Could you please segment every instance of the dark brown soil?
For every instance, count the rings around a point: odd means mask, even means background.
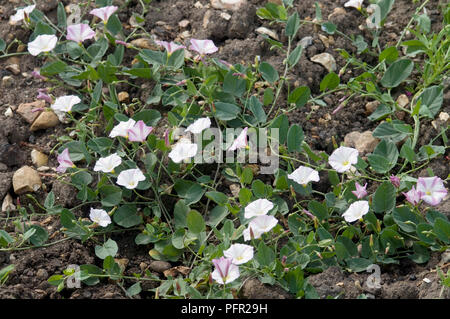
[[[257,55],[264,61],[271,63],[281,74],[283,57],[275,50],[269,50],[270,46],[254,29],[264,26],[276,31],[284,42],[282,26],[270,25],[256,16],[256,10],[265,4],[266,0],[250,0],[248,6],[238,12],[228,12],[232,18],[227,21],[220,16],[221,11],[210,8],[207,0],[199,0],[204,8],[194,8],[195,0],[154,0],[146,17],[145,28],[160,40],[187,42],[191,38],[211,38],[220,49],[215,57],[234,63],[251,64]],[[0,77],[13,76],[13,87],[0,86],[0,201],[8,192],[15,197],[11,183],[13,172],[24,165],[33,166],[30,156],[31,149],[36,148],[50,156],[49,167],[56,167],[55,154],[50,152],[57,144],[56,137],[66,134],[64,124],[44,131],[30,132],[29,125],[17,114],[8,118],[4,114],[8,107],[16,108],[20,103],[35,102],[38,89],[46,87],[46,83],[31,77],[31,72],[42,65],[43,61],[28,55],[0,60]],[[46,247],[12,252],[0,252],[0,269],[12,263],[17,265],[5,285],[0,287],[0,298],[126,298],[124,291],[116,283],[105,280],[95,286],[83,286],[79,289],[65,289],[60,293],[46,282],[50,276],[61,273],[70,264],[94,264],[101,266],[102,261],[95,257],[93,242],[83,243],[70,239]],[[436,253],[426,265],[417,265],[406,262],[382,269],[382,288],[376,291],[363,287],[369,273],[349,274],[333,267],[320,274],[310,276],[309,281],[317,290],[321,299],[329,296],[354,299],[363,293],[370,294],[377,298],[438,298],[441,289],[435,269],[441,257]],[[315,150],[331,152],[333,148],[331,137],[340,143],[348,132],[373,130],[377,124],[369,121],[365,109],[366,99],[357,97],[335,115],[331,114],[343,94],[334,94],[323,99],[328,106],[312,110],[311,106],[306,106],[289,114],[289,123],[299,123],[303,128],[307,141]],[[344,38],[335,35],[328,48],[319,37],[320,31],[311,25],[303,25],[295,41],[307,36],[313,36],[313,44],[306,49],[298,65],[288,76],[292,84],[309,86],[313,94],[318,94],[320,81],[328,73],[323,67],[309,60],[313,55],[325,52],[332,54],[336,60],[338,72],[345,62],[335,49],[342,48],[353,54],[357,50]],[[119,246],[119,257],[127,260],[125,274],[129,276],[146,271],[152,263],[147,247],[134,245],[135,232],[113,235]],[[381,44],[395,42],[416,8],[410,0],[397,0],[390,15],[388,24],[380,40]],[[54,191],[58,203],[70,209],[78,204],[73,188],[55,179],[51,170],[41,173],[44,188],[34,195],[41,204],[50,190]],[[0,0],[0,37],[9,42],[16,38],[27,44],[30,33],[19,26],[9,26],[8,20],[15,7],[23,5],[23,1]],[[241,292],[243,298],[294,298],[280,288],[263,285],[254,278],[246,282]],[[355,10],[347,10],[345,14],[333,16],[330,20],[349,35],[360,34],[359,25],[364,23],[364,18]],[[39,217],[33,222],[46,226],[51,238],[50,243],[64,239],[59,230],[61,226],[57,217],[53,216],[49,221]],[[315,15],[314,0],[304,0],[297,3],[295,8],[303,19],[313,19]],[[320,0],[323,17],[328,17],[336,7],[342,7],[346,0]],[[58,0],[38,1],[38,8],[55,20]],[[432,0],[428,6],[433,28],[438,30],[442,18],[437,10],[438,0]],[[433,171],[443,179],[449,174],[448,159],[433,161]],[[131,1],[129,8],[119,15],[122,22],[127,22],[133,11],[141,12],[139,1]],[[418,144],[426,144],[437,132],[427,122]],[[122,87],[130,92],[130,99],[136,97],[144,101],[150,90],[140,90]],[[154,295],[145,291],[156,287],[153,282],[142,284],[143,290],[137,298],[149,298]],[[450,90],[446,89],[443,111],[450,113]],[[19,64],[21,74],[15,75],[5,68],[12,63]],[[349,69],[340,79],[344,82],[356,75]],[[0,221],[0,227],[13,233],[14,226]],[[440,210],[450,216],[448,201],[441,204]],[[187,28],[182,28],[177,24],[184,19],[191,21]],[[21,205],[34,202],[25,196],[20,196]],[[185,39],[181,38],[180,34],[187,30],[191,35]],[[280,98],[280,108],[284,106],[286,91]],[[78,217],[87,217],[86,212],[76,211]],[[373,56],[363,56],[366,62],[373,62]],[[431,283],[423,282],[424,277],[430,279]],[[448,289],[443,296],[449,298]],[[126,288],[134,282],[128,281]],[[398,95],[404,92],[393,92]]]

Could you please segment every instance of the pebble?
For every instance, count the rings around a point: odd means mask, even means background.
[[[423,281],[428,284],[432,282],[431,281],[429,278],[423,278]]]
[[[239,195],[240,189],[241,189],[239,185],[239,184],[234,183],[229,186],[231,192],[234,197],[238,197]]]
[[[194,5],[194,7],[198,9],[202,9],[203,7],[202,3],[199,1],[197,1]]]
[[[370,115],[371,114],[375,111],[380,104],[380,102],[376,100],[374,101],[368,102],[365,107],[366,111],[366,114]]]
[[[14,80],[12,76],[4,76],[2,79],[2,86],[7,87],[5,88],[12,87],[14,83]]]
[[[186,19],[185,19],[183,20],[182,20],[178,23],[179,27],[184,28],[186,28],[190,23],[190,21]]]
[[[29,192],[34,192],[41,188],[42,184],[40,177],[37,171],[32,168],[28,166],[23,166],[18,170],[14,173],[12,181],[13,185],[14,192],[19,195]]]
[[[37,150],[33,149],[31,152],[31,158],[34,165],[38,168],[44,166],[46,166],[48,163],[48,156],[45,154]]]
[[[260,27],[255,30],[255,31],[260,34],[269,36],[270,37],[276,40],[279,40],[279,38],[277,34],[274,31],[264,27]]]
[[[247,0],[211,0],[211,6],[216,9],[224,10],[230,10],[235,11],[240,10],[241,7],[247,4]]]
[[[150,263],[149,268],[151,270],[160,273],[162,273],[167,270],[171,268],[171,264],[169,262],[161,261],[154,261]]]
[[[158,50],[160,48],[153,44],[153,43],[151,39],[147,38],[138,38],[140,39],[136,39],[130,42],[133,46],[144,49]]]
[[[119,102],[125,102],[129,100],[129,93],[124,91],[118,93],[118,98]]]
[[[346,10],[344,8],[340,7],[336,7],[331,14],[328,15],[328,20],[332,20],[333,17],[337,16],[344,15],[346,14]]]
[[[43,111],[37,118],[33,123],[30,128],[31,131],[36,131],[41,129],[45,129],[49,128],[54,127],[59,124],[59,120],[56,114],[52,111]]]
[[[311,58],[311,61],[322,65],[323,66],[329,71],[327,72],[331,72],[336,70],[336,62],[334,58],[331,54],[327,53],[322,53],[316,55]]]
[[[360,154],[365,154],[373,152],[374,149],[378,143],[379,140],[373,137],[371,131],[366,131],[362,133],[356,131],[347,134],[344,138],[344,144],[348,147],[353,147],[357,149]]]
[[[9,107],[8,107],[4,114],[6,117],[13,117],[13,112],[11,108]]]
[[[39,269],[36,274],[37,278],[44,279],[48,278],[48,272],[44,269]]]
[[[223,12],[219,15],[224,19],[227,20],[227,21],[231,19],[231,15],[225,12]]]
[[[409,99],[406,94],[401,94],[397,99],[397,101],[396,101],[399,106],[404,108],[408,106],[409,102]]]
[[[6,65],[6,70],[7,70],[14,74],[15,75],[19,75],[21,72],[20,68],[18,64],[11,64],[7,66]]]
[[[13,203],[13,199],[11,195],[8,192],[3,200],[1,210],[3,212],[12,211],[16,209],[16,207]]]
[[[313,41],[313,37],[309,36],[305,36],[307,37],[303,37],[298,43],[300,45],[305,49],[310,46],[312,45]]]
[[[23,117],[27,123],[32,124],[40,114],[43,111],[32,112],[33,109],[40,108],[44,108],[46,104],[47,103],[43,100],[37,100],[31,103],[23,103],[19,105],[17,109],[17,113]]]

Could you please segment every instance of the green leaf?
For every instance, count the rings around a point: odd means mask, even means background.
[[[299,125],[295,124],[294,123],[289,129],[287,137],[287,143],[288,151],[291,152],[301,152],[302,150],[302,145],[304,138],[304,133],[302,129]]]
[[[367,267],[374,263],[371,260],[363,258],[351,258],[346,260],[347,265],[353,272],[357,272],[366,271]]]
[[[184,200],[180,200],[175,204],[174,211],[174,220],[175,228],[182,228],[187,227],[187,223],[186,221],[187,215],[190,210],[189,206],[185,204]]]
[[[280,144],[284,144],[286,142],[288,130],[289,130],[289,121],[286,115],[282,114],[273,120],[271,126],[270,124],[270,128],[278,128],[279,130],[279,140]]]
[[[90,139],[87,143],[88,148],[102,156],[106,156],[109,155],[109,152],[113,144],[113,140],[109,138],[104,137],[100,137],[98,138]]]
[[[392,110],[385,104],[380,104],[377,108],[368,118],[369,120],[374,121],[378,121],[384,118],[392,113]]]
[[[328,90],[326,89],[331,90],[335,88],[339,85],[340,81],[340,79],[338,75],[334,72],[330,72],[330,73],[326,75],[323,79],[320,84],[320,89],[322,92]]]
[[[196,234],[200,233],[205,230],[205,222],[202,215],[197,211],[195,210],[191,210],[187,215],[187,220],[186,218],[188,230],[195,234]]]
[[[331,35],[334,34],[337,28],[337,27],[334,23],[328,22],[326,22],[321,25],[322,32],[323,31]]]
[[[288,99],[288,103],[294,103],[298,108],[304,106],[308,101],[310,97],[311,92],[308,86],[302,86],[298,87],[292,91],[289,95]]]
[[[401,206],[403,207],[398,207],[393,210],[392,216],[394,220],[399,226],[403,231],[411,233],[416,231],[417,225],[424,222],[423,218],[420,218],[415,214],[406,206]]]
[[[262,241],[261,240],[258,246],[257,251],[255,258],[261,266],[269,266],[273,265],[276,256],[274,251]]]
[[[130,297],[134,296],[140,293],[142,290],[140,283],[141,282],[138,282],[129,287],[126,291],[127,296]]]
[[[139,112],[132,117],[135,121],[143,120],[147,126],[156,126],[159,121],[161,118],[161,114],[159,111],[152,109],[149,109]]]
[[[367,42],[365,41],[363,36],[360,35],[359,34],[353,42],[353,44],[357,49],[357,54],[359,54],[366,50],[368,46]]]
[[[180,69],[184,64],[185,53],[184,49],[180,49],[178,50],[177,50],[170,55],[168,61],[168,66],[173,68],[176,69]]]
[[[404,123],[400,121],[395,120],[391,122],[383,122],[376,128],[372,134],[374,138],[375,137],[381,139],[387,139],[394,143],[401,141],[406,137],[413,134],[411,126]]]
[[[326,206],[315,200],[311,200],[308,204],[308,209],[311,213],[317,217],[319,221],[320,221],[324,220],[328,218],[328,211]]]
[[[207,197],[216,203],[223,206],[224,205],[227,203],[228,203],[228,196],[221,192],[213,191],[209,191],[211,192],[206,192],[206,197]]]
[[[101,203],[103,206],[110,207],[118,205],[121,202],[122,198],[122,192],[121,188],[113,185],[104,185],[99,188],[99,193],[101,197]]]
[[[129,228],[140,224],[143,222],[142,216],[138,215],[137,210],[135,205],[122,205],[124,206],[120,206],[114,214],[113,217],[115,223],[125,228]]]
[[[30,230],[35,230],[35,232],[31,235],[29,239],[32,245],[33,244],[35,246],[40,246],[44,244],[47,240],[48,239],[48,235],[47,231],[43,228],[37,225],[32,225],[30,228]]]
[[[204,191],[200,185],[191,181],[179,179],[175,183],[174,187],[180,197],[184,199],[186,205],[190,205],[195,203],[199,201],[203,195]]]
[[[4,51],[6,47],[6,42],[2,39],[0,37],[0,51]]]
[[[102,246],[96,245],[95,248],[95,253],[97,257],[103,260],[104,259],[108,256],[112,256],[113,257],[117,254],[118,250],[118,246],[116,242],[112,239],[108,239]]]
[[[373,154],[368,155],[368,160],[373,169],[377,172],[382,174],[387,172],[395,166],[398,160],[399,153],[396,146],[392,141],[383,140],[375,147]]]
[[[59,60],[52,62],[48,62],[43,65],[40,70],[41,75],[46,76],[50,76],[61,73],[62,71],[63,73],[67,66],[67,64],[66,63],[60,60]]]
[[[47,196],[44,203],[44,207],[48,209],[53,207],[55,203],[55,196],[53,192],[54,191],[50,191]]]
[[[429,250],[425,247],[416,242],[414,242],[413,245],[414,254],[413,254],[407,257],[416,263],[425,263],[430,259],[430,255]]]
[[[299,16],[297,12],[296,12],[290,16],[287,21],[285,32],[286,36],[290,37],[294,37],[296,34],[300,26],[300,20]]]
[[[206,223],[209,226],[213,227],[217,227],[222,220],[229,214],[229,211],[227,207],[223,206],[217,206],[211,210],[208,215],[208,219]],[[241,191],[243,190],[242,188]]]
[[[235,96],[240,97],[246,90],[246,82],[245,80],[240,78],[239,76],[233,75],[234,71],[230,70],[226,75],[224,79],[223,86],[223,90],[225,93],[229,93],[234,95]]]
[[[433,226],[429,224],[425,223],[421,223],[417,225],[416,232],[419,239],[426,243],[430,245],[434,244],[437,237],[434,233],[433,230]]]
[[[77,172],[71,176],[71,180],[73,184],[75,184],[76,187],[81,190],[82,187],[85,186],[89,185],[92,181],[93,179],[91,175],[88,172],[84,171],[79,171]]]
[[[214,103],[216,109],[215,116],[220,120],[226,121],[235,119],[239,114],[241,110],[239,107],[233,104],[221,102],[215,102],[215,105]]]
[[[378,187],[374,195],[372,205],[373,210],[377,213],[387,213],[392,210],[395,206],[396,200],[396,192],[395,188],[389,181],[385,181]]]
[[[264,79],[270,83],[270,84],[274,84],[279,78],[278,72],[276,70],[273,66],[266,62],[262,62],[259,67],[259,71]]]
[[[392,63],[396,61],[399,55],[397,48],[393,46],[392,46],[384,49],[380,54],[378,58],[379,62],[385,61],[388,63]]]
[[[258,122],[259,123],[266,123],[267,119],[267,117],[260,101],[254,96],[252,96],[249,100],[248,108],[254,115]]]
[[[67,143],[63,146],[59,148],[59,153],[60,153],[66,148],[70,149],[69,150],[70,157],[73,162],[79,161],[85,159],[88,165],[90,163],[91,159],[91,157],[89,153],[86,148],[85,144],[79,141],[73,141]]]
[[[450,222],[441,218],[437,218],[434,222],[434,229],[433,227],[434,232],[439,239],[448,245],[449,243],[450,245]]]
[[[244,184],[250,184],[252,182],[253,178],[253,172],[251,168],[250,167],[246,167],[242,172],[241,179],[241,183]]]
[[[419,100],[421,100],[421,104],[419,114],[424,115],[431,119],[433,119],[438,113],[442,105],[443,101],[443,88],[440,84],[439,86],[436,85],[426,88],[419,97]]]
[[[66,12],[65,11],[64,4],[61,2],[58,3],[57,12],[57,22],[58,20],[57,26],[60,28],[65,29],[67,24]]]
[[[114,14],[109,17],[109,18],[106,25],[106,29],[112,33],[113,35],[117,35],[122,29],[122,25],[116,14]]]
[[[410,75],[414,67],[414,63],[410,60],[406,59],[402,59],[395,62],[389,66],[380,82],[384,87],[389,88],[397,87],[401,83]]]
[[[303,49],[303,46],[299,45],[290,53],[290,54],[287,61],[289,66],[292,68],[293,67],[297,64],[301,57]]]

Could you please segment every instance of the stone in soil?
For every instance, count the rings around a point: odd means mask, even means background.
[[[352,132],[347,134],[344,138],[344,143],[347,147],[351,147],[356,148],[361,155],[373,152],[375,148],[379,141],[377,138],[374,138],[371,131],[366,131],[362,133],[358,132]]]
[[[43,111],[37,118],[33,123],[30,128],[31,131],[35,131],[54,127],[60,123],[60,122],[56,114],[52,111]]]
[[[2,200],[11,187],[12,183],[12,173],[8,172],[9,173],[0,173],[0,197]]]
[[[22,151],[18,145],[14,144],[5,143],[5,144],[0,145],[0,161],[10,167],[16,166],[20,165],[26,161],[26,153]]]
[[[19,195],[29,192],[34,192],[38,190],[42,185],[40,177],[37,171],[32,168],[28,166],[23,166],[13,174],[13,188],[15,193]]]
[[[17,109],[17,113],[21,115],[25,120],[27,123],[32,124],[40,114],[41,112],[42,111],[38,111],[32,112],[33,109],[41,108],[45,108],[46,102],[43,100],[39,100],[29,103],[21,103]]]
[[[247,2],[246,0],[211,0],[211,6],[216,9],[225,10],[229,10],[236,11],[242,9],[240,8],[244,6],[248,3]]]
[[[334,58],[331,54],[325,52],[325,53],[318,54],[311,57],[311,61],[316,63],[320,64],[326,68],[328,72],[331,72],[336,70],[336,62]]]
[[[46,166],[48,163],[48,156],[45,154],[37,150],[33,149],[31,152],[31,158],[34,165],[38,168],[44,166]]]

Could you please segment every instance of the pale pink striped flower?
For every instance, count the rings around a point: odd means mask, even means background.
[[[145,142],[147,138],[147,137],[153,129],[151,126],[147,126],[142,120],[139,120],[132,128],[128,130],[128,137],[130,141],[137,142]]]
[[[189,49],[197,52],[202,56],[206,55],[207,54],[211,54],[217,51],[218,51],[218,49],[214,44],[212,40],[205,40],[191,39],[190,41],[191,45],[190,45]]]
[[[232,258],[219,257],[221,258],[211,260],[215,267],[215,269],[212,273],[212,278],[220,284],[226,284],[231,282],[237,279],[240,275],[238,266],[232,263]]]
[[[95,32],[92,30],[88,24],[74,24],[67,27],[67,34],[66,39],[74,41],[80,43],[84,42],[84,41],[92,38],[95,36]]]
[[[177,50],[187,48],[183,45],[180,45],[172,41],[173,42],[161,41],[155,41],[156,43],[157,44],[163,47],[167,50],[168,55],[170,55]]]
[[[106,24],[108,20],[113,13],[117,11],[118,7],[116,6],[105,6],[107,7],[97,8],[90,11],[90,14],[97,16],[99,18]]]
[[[64,173],[66,172],[67,168],[74,167],[76,167],[70,158],[70,156],[68,148],[65,148],[62,153],[58,155],[57,160],[59,164],[60,165],[56,168],[57,172]]]
[[[358,198],[356,199],[360,199],[364,198],[368,194],[366,190],[367,184],[367,183],[363,186],[361,186],[357,181],[355,184],[356,190],[351,192]]]
[[[439,204],[447,194],[447,190],[444,185],[442,179],[436,176],[432,177],[419,177],[417,184],[417,191],[421,193],[421,199],[430,205],[434,206]]]

